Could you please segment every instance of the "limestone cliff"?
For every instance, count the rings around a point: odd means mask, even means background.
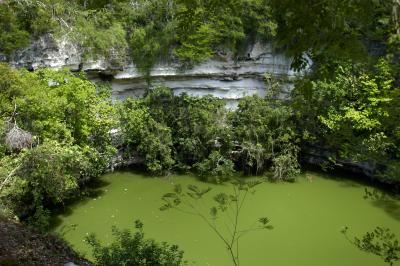
[[[182,70],[179,64],[172,62],[156,64],[150,73],[152,86],[164,85],[173,89],[176,94],[185,92],[191,95],[200,96],[210,94],[223,99],[234,105],[235,101],[245,96],[256,94],[261,96],[265,95],[267,88],[263,79],[265,73],[269,73],[273,76],[285,79],[285,87],[288,91],[291,87],[290,81],[297,75],[301,74],[290,69],[291,60],[282,54],[274,52],[270,44],[255,43],[247,48],[246,56],[234,60],[230,55],[222,55],[189,69]],[[45,67],[58,68],[67,67],[73,70],[84,70],[92,80],[96,81],[105,75],[110,79],[113,91],[113,98],[122,99],[131,96],[141,96],[148,85],[143,75],[128,58],[122,65],[113,65],[110,61],[100,58],[96,60],[84,61],[80,49],[65,38],[55,40],[50,34],[36,41],[27,48],[16,54],[10,64],[16,67],[24,67],[32,70]]]

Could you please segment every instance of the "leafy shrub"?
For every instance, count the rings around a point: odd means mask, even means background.
[[[48,212],[47,208],[51,205],[63,204],[69,199],[77,195],[79,191],[79,187],[90,178],[99,175],[102,171],[97,171],[94,165],[96,153],[96,150],[84,150],[78,146],[64,146],[54,141],[49,141],[29,150],[24,151],[19,155],[11,159],[7,157],[3,158],[0,170],[0,182],[4,185],[0,191],[0,199],[16,216],[21,217],[32,215],[31,221],[37,220],[39,221],[44,214],[43,221],[48,217]]]
[[[108,246],[102,246],[96,236],[92,234],[86,237],[86,241],[91,247],[93,251],[93,255],[96,261],[99,265],[110,266],[130,265],[135,266],[149,265],[156,266],[178,266],[187,264],[183,259],[183,251],[179,250],[178,246],[174,245],[170,245],[165,242],[159,243],[152,239],[144,239],[143,225],[138,219],[135,223],[135,227],[137,231],[133,234],[128,230],[119,230],[113,226],[112,233],[116,240]]]
[[[206,159],[213,149],[218,148],[224,154],[228,153],[231,143],[229,126],[225,122],[226,112],[223,101],[212,96],[198,97],[192,97],[184,93],[178,96],[174,96],[171,89],[167,88],[158,88],[149,92],[145,100],[153,119],[168,126],[172,131],[175,160],[182,165],[186,165],[190,167],[194,164]]]
[[[298,162],[297,156],[298,152],[298,147],[294,145],[288,144],[279,155],[272,160],[272,168],[273,174],[272,178],[275,180],[280,180],[293,181],[300,173],[300,166]]]
[[[343,228],[341,231],[344,234],[348,241],[360,250],[380,257],[384,262],[391,266],[395,265],[400,259],[400,242],[395,233],[394,233],[388,228],[381,227],[377,226],[373,231],[365,233],[362,237],[363,238],[355,237],[352,240],[348,235],[348,227]]]
[[[111,138],[109,132],[115,124],[114,110],[107,97],[106,93],[97,94],[97,87],[82,76],[72,74],[67,71],[42,70],[32,73],[22,70],[13,70],[5,65],[0,65],[0,78],[0,98],[2,102],[0,109],[1,120],[0,133],[0,161],[0,199],[4,208],[14,216],[25,218],[32,216],[29,220],[43,227],[48,216],[48,207],[63,204],[69,199],[78,194],[80,186],[92,178],[99,176],[107,169],[109,161],[115,150],[111,143]],[[25,149],[11,150],[4,145],[10,122],[14,122],[26,132],[33,136],[34,142]]]
[[[393,167],[399,159],[400,153],[399,123],[397,122],[399,117],[398,108],[400,101],[399,90],[396,86],[391,65],[385,59],[380,59],[372,69],[362,64],[355,65],[346,61],[333,63],[333,72],[327,65],[319,67],[316,73],[322,78],[306,77],[298,82],[293,92],[293,110],[296,110],[297,120],[302,122],[297,126],[307,134],[307,140],[308,144],[323,146],[335,151],[332,155],[332,159],[347,160],[358,162],[367,161],[388,166],[387,173],[373,173],[395,179],[396,175]]]
[[[171,132],[169,128],[162,124],[157,122],[150,116],[149,109],[145,106],[141,100],[127,99],[120,108],[121,124],[122,132],[127,155],[129,157],[136,155],[144,159],[144,163],[147,169],[154,174],[162,174],[169,170],[174,163],[171,150],[172,142]]]
[[[232,176],[234,172],[234,164],[231,160],[224,157],[217,151],[212,151],[208,158],[199,163],[195,165],[199,175],[202,180],[209,182],[214,182],[218,183],[229,180]]]
[[[165,88],[158,88],[153,90],[142,100],[127,99],[120,107],[121,126],[128,152],[131,156],[136,154],[142,157],[145,161],[146,168],[153,173],[160,174],[174,166],[180,170],[184,169],[189,170],[193,165],[206,159],[212,150],[218,148],[224,155],[229,153],[231,143],[230,139],[229,128],[223,121],[225,114],[224,106],[222,101],[212,97],[197,98],[186,95],[174,96],[171,89]]]
[[[0,52],[6,54],[4,55],[10,56],[13,51],[26,46],[29,42],[29,33],[22,28],[17,18],[13,12],[13,10],[8,7],[4,4],[0,4],[0,28],[2,29],[0,33]]]
[[[245,98],[240,101],[238,109],[231,115],[230,119],[235,140],[237,142],[236,155],[238,163],[242,170],[248,173],[253,173],[258,174],[272,166],[279,172],[286,171],[294,174],[296,172],[288,169],[298,169],[299,165],[297,161],[297,136],[295,126],[292,121],[292,111],[290,107],[279,101],[272,101],[254,96]],[[278,174],[277,178],[282,179],[284,175]]]

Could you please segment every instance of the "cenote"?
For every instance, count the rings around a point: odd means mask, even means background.
[[[400,202],[392,199],[380,200],[364,199],[366,185],[347,179],[327,176],[315,172],[309,171],[302,175],[293,183],[263,183],[256,188],[256,193],[248,197],[240,217],[240,226],[247,227],[260,217],[267,215],[275,229],[252,232],[241,239],[240,258],[241,264],[246,266],[271,265],[287,266],[333,265],[352,266],[356,265],[371,266],[386,265],[379,257],[360,251],[347,241],[341,231],[346,225],[352,234],[357,235],[370,231],[377,226],[388,227],[398,234],[400,226]],[[136,172],[123,171],[104,175],[101,180],[103,184],[95,197],[84,199],[67,207],[65,212],[54,217],[55,225],[53,231],[60,234],[78,251],[91,258],[90,249],[83,239],[90,233],[95,233],[104,244],[112,242],[111,227],[134,229],[134,220],[139,219],[144,223],[144,230],[147,237],[177,245],[185,251],[184,256],[189,265],[204,265],[227,266],[232,265],[228,252],[221,241],[199,217],[181,213],[175,210],[159,211],[162,204],[162,195],[171,190],[174,184],[188,185],[193,184],[201,188],[212,187],[210,195],[205,196],[205,205],[212,204],[212,195],[218,192],[227,192],[232,188],[228,185],[214,185],[202,182],[192,176],[174,175],[168,177],[156,178],[145,176]]]

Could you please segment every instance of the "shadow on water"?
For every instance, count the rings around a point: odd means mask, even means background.
[[[380,208],[385,211],[388,215],[398,221],[400,221],[400,198],[399,194],[391,192],[392,189],[389,184],[382,183],[377,180],[373,180],[363,175],[359,174],[350,173],[346,171],[335,170],[326,172],[314,167],[306,167],[311,172],[318,173],[319,176],[323,178],[337,181],[340,187],[349,188],[357,188],[364,187],[366,192],[365,196],[361,195],[359,196],[364,198],[364,199],[369,201],[375,207]],[[373,187],[373,191],[369,193],[367,187]]]
[[[219,183],[211,181],[203,180],[193,171],[174,169],[174,171],[166,175],[155,175],[148,172],[145,168],[138,166],[132,166],[116,170],[116,174],[129,174],[129,175],[133,174],[137,178],[139,177],[145,179],[156,179],[171,183],[172,182],[173,184],[174,178],[179,177],[184,177],[188,176],[193,177],[205,187],[216,186],[229,186],[231,182],[223,182]],[[242,173],[237,172],[232,176],[232,180],[235,179],[263,179],[262,176],[247,176]],[[112,172],[108,174],[113,174]]]
[[[336,168],[332,170],[323,171],[321,168],[315,165],[310,165],[304,164],[303,168],[306,172],[308,171],[316,173],[323,178],[338,181],[339,186],[346,188],[346,187],[351,188],[371,186],[372,187],[377,188],[388,193],[400,194],[400,182],[396,183],[387,182],[387,181],[369,177],[361,173],[357,173],[344,169],[340,169]]]
[[[400,221],[400,204],[398,201],[391,199],[388,199],[384,200],[373,200],[372,202],[373,206],[378,207],[382,209],[389,215],[398,221]]]
[[[386,192],[376,189],[370,190],[366,188],[365,187],[365,192],[364,199],[370,201],[373,206],[383,209],[388,215],[397,220],[400,221],[400,199],[398,195],[394,194],[390,194]]]
[[[336,181],[339,186],[341,187],[348,188],[352,188],[363,187],[372,184],[362,176],[344,171],[336,170],[337,169],[333,170],[324,171],[317,167],[306,165],[308,166],[304,167],[305,173],[316,174],[320,177],[325,179],[332,180]]]
[[[163,175],[159,176],[152,174],[143,167],[145,166],[135,165],[133,166],[129,166],[121,168],[116,169],[115,172],[111,172],[106,175],[121,174],[132,174],[136,176],[140,176],[142,178],[163,178],[167,177]]]
[[[64,205],[60,205],[53,209],[52,214],[50,221],[50,232],[62,224],[62,220],[61,217],[66,217],[70,216],[73,212],[74,207],[81,204],[84,204],[93,199],[101,196],[105,194],[104,188],[108,186],[110,183],[101,178],[99,178],[92,181],[86,185],[85,189],[81,191],[79,195],[64,203]],[[65,234],[63,227],[61,230],[61,234]],[[70,227],[68,231],[72,230]],[[73,226],[74,225],[68,225]]]

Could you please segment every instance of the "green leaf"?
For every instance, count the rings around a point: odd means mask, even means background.
[[[179,195],[182,193],[182,188],[181,184],[176,184],[174,187],[174,192]]]
[[[178,196],[174,193],[167,193],[163,195],[163,198],[177,198]]]
[[[212,207],[210,210],[210,215],[211,215],[213,219],[215,219],[218,213],[218,211],[216,207]]]

